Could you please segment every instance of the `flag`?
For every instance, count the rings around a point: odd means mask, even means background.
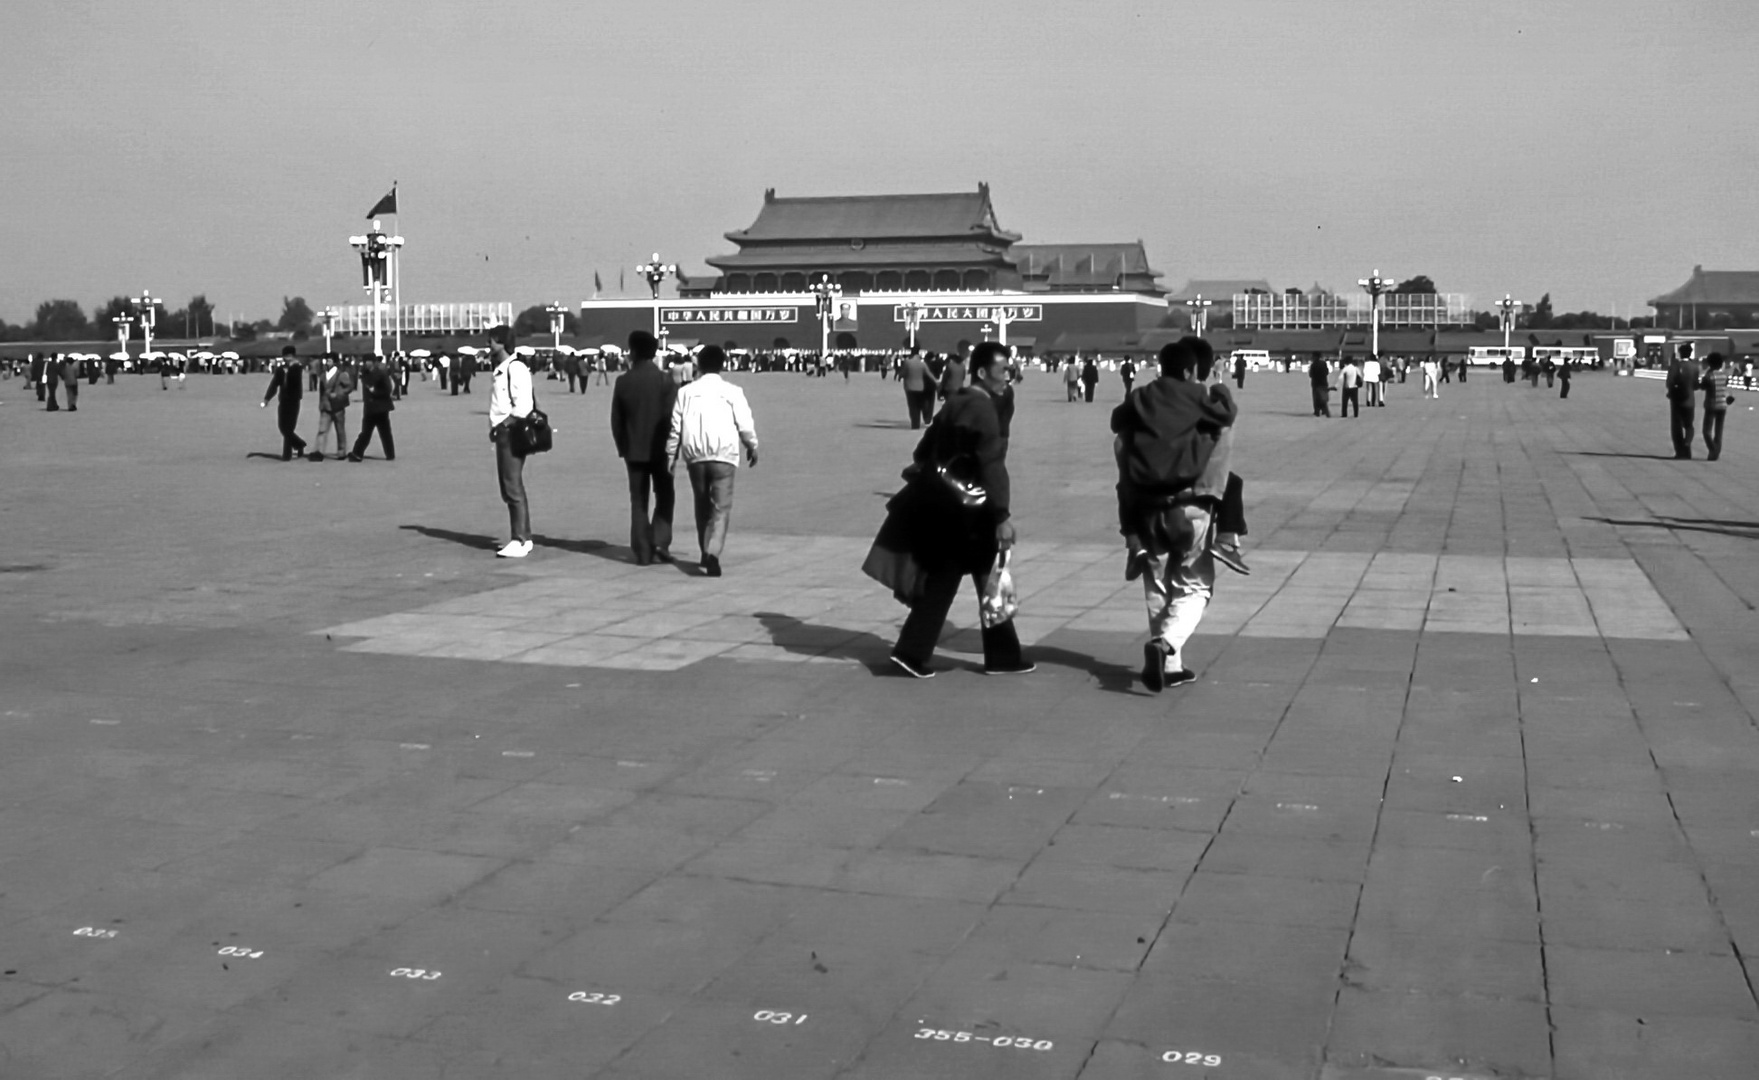
[[[370,220],[382,214],[398,214],[396,185],[394,184],[390,192],[376,202],[365,217]]]
[[[619,276],[619,294],[622,295],[625,289],[625,269],[620,267]]]
[[[595,269],[594,276],[594,297],[596,298],[602,290],[602,285],[599,273]]]

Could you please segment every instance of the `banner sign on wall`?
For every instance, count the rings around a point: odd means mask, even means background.
[[[669,324],[738,323],[760,323],[791,324],[797,321],[797,308],[793,307],[713,307],[661,308],[661,322]]]
[[[922,322],[950,322],[983,321],[1005,318],[1011,321],[1042,321],[1043,305],[927,305],[920,308]],[[905,323],[905,309],[902,305],[893,307],[893,322]]]

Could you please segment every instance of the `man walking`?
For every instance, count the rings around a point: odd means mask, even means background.
[[[1070,358],[1064,362],[1063,380],[1065,385],[1067,401],[1072,403],[1077,401],[1079,396],[1079,387],[1082,366],[1078,358]]]
[[[1330,389],[1328,380],[1329,372],[1324,356],[1314,353],[1308,371],[1309,376],[1313,416],[1329,418],[1331,415],[1329,407],[1329,395]]]
[[[703,348],[697,359],[700,376],[679,390],[671,414],[665,454],[668,472],[682,456],[693,495],[694,513],[703,574],[714,578],[722,575],[720,558],[730,520],[736,471],[742,452],[750,467],[756,468],[758,442],[750,409],[742,389],[722,379],[725,362],[724,350],[711,344]]]
[[[1120,525],[1140,543],[1150,638],[1144,649],[1143,683],[1153,692],[1197,678],[1185,664],[1182,649],[1199,624],[1213,590],[1215,567],[1211,552],[1215,526],[1211,502],[1197,497],[1192,488],[1201,479],[1219,433],[1233,424],[1236,409],[1230,397],[1213,394],[1190,377],[1210,348],[1202,339],[1189,336],[1163,348],[1159,355],[1160,375],[1114,410],[1110,425],[1121,441],[1120,480],[1118,487]]]
[[[1717,461],[1720,456],[1724,423],[1728,406],[1733,403],[1734,398],[1729,392],[1729,378],[1724,358],[1719,352],[1713,352],[1707,357],[1706,370],[1699,385],[1705,390],[1703,436],[1707,451],[1707,461]]]
[[[344,456],[347,439],[345,414],[356,386],[356,377],[352,371],[342,366],[336,354],[326,354],[325,369],[320,381],[319,396],[320,416],[315,450],[308,457],[315,462],[324,460],[326,442],[331,446],[331,455],[340,458]]]
[[[1685,341],[1678,346],[1676,356],[1669,369],[1666,380],[1666,392],[1670,405],[1670,433],[1676,459],[1690,459],[1694,430],[1695,407],[1694,396],[1702,380],[1702,371],[1693,356],[1693,344]]]
[[[905,393],[907,409],[911,430],[919,429],[924,422],[932,422],[935,406],[935,392],[931,376],[918,348],[913,345],[899,364],[899,370]]]
[[[630,367],[617,378],[612,390],[611,427],[618,454],[626,463],[631,510],[630,545],[636,565],[673,561],[670,551],[675,492],[665,453],[677,387],[654,360],[659,344],[650,332],[638,330],[629,334]]]
[[[1233,359],[1233,374],[1237,389],[1243,389],[1245,379],[1248,372],[1248,363],[1244,355],[1236,353]]]
[[[1132,390],[1137,368],[1132,359],[1126,356],[1120,364],[1119,373],[1123,383],[1126,397]]]
[[[1099,371],[1097,362],[1094,357],[1088,357],[1083,365],[1081,373],[1081,381],[1083,388],[1083,401],[1090,404],[1093,400],[1096,386],[1099,380]]]
[[[303,370],[297,359],[295,347],[287,344],[282,350],[282,358],[275,371],[260,407],[266,407],[271,399],[278,399],[278,427],[283,439],[282,460],[289,461],[295,456],[304,456],[306,442],[297,433],[296,429],[304,387]]]
[[[1349,417],[1353,406],[1355,417],[1360,418],[1360,390],[1364,375],[1353,359],[1343,364],[1339,377],[1341,392],[1340,418]]]
[[[1362,380],[1367,390],[1369,407],[1378,407],[1384,403],[1381,380],[1383,375],[1381,362],[1376,354],[1370,354],[1364,362],[1362,372]]]
[[[393,384],[382,357],[373,354],[366,357],[365,371],[359,382],[363,403],[361,430],[348,456],[351,462],[361,462],[374,433],[378,433],[385,461],[395,461],[395,444],[388,414],[395,409]]]

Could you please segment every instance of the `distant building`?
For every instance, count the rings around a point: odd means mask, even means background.
[[[1261,279],[1190,279],[1184,287],[1167,297],[1170,309],[1190,312],[1192,301],[1205,300],[1210,302],[1207,308],[1207,318],[1210,325],[1227,325],[1229,319],[1234,317],[1236,298],[1241,295],[1269,294],[1272,290],[1269,283]]]
[[[1234,327],[1244,329],[1279,330],[1313,330],[1367,327],[1372,319],[1372,299],[1366,292],[1335,294],[1316,287],[1305,294],[1297,291],[1278,293],[1267,290],[1239,293],[1230,298]],[[1379,322],[1382,327],[1422,329],[1469,325],[1474,316],[1465,293],[1386,293],[1379,298]]]
[[[1712,329],[1759,326],[1759,271],[1705,271],[1701,265],[1695,265],[1690,279],[1683,286],[1646,302],[1656,311],[1655,321],[1658,328],[1687,329]]]
[[[1128,292],[1163,297],[1167,290],[1156,280],[1164,275],[1150,266],[1143,243],[1138,240],[1132,243],[1069,244],[1015,244],[1008,252],[1018,271],[1022,289],[1030,292],[1071,293]]]

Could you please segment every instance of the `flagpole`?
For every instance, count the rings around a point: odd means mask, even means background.
[[[397,353],[402,354],[401,343],[401,244],[394,250],[393,263],[394,323],[395,343],[394,348]],[[400,216],[395,209],[392,214],[394,222],[394,235],[400,236]],[[394,180],[393,192],[395,196],[397,186]]]

